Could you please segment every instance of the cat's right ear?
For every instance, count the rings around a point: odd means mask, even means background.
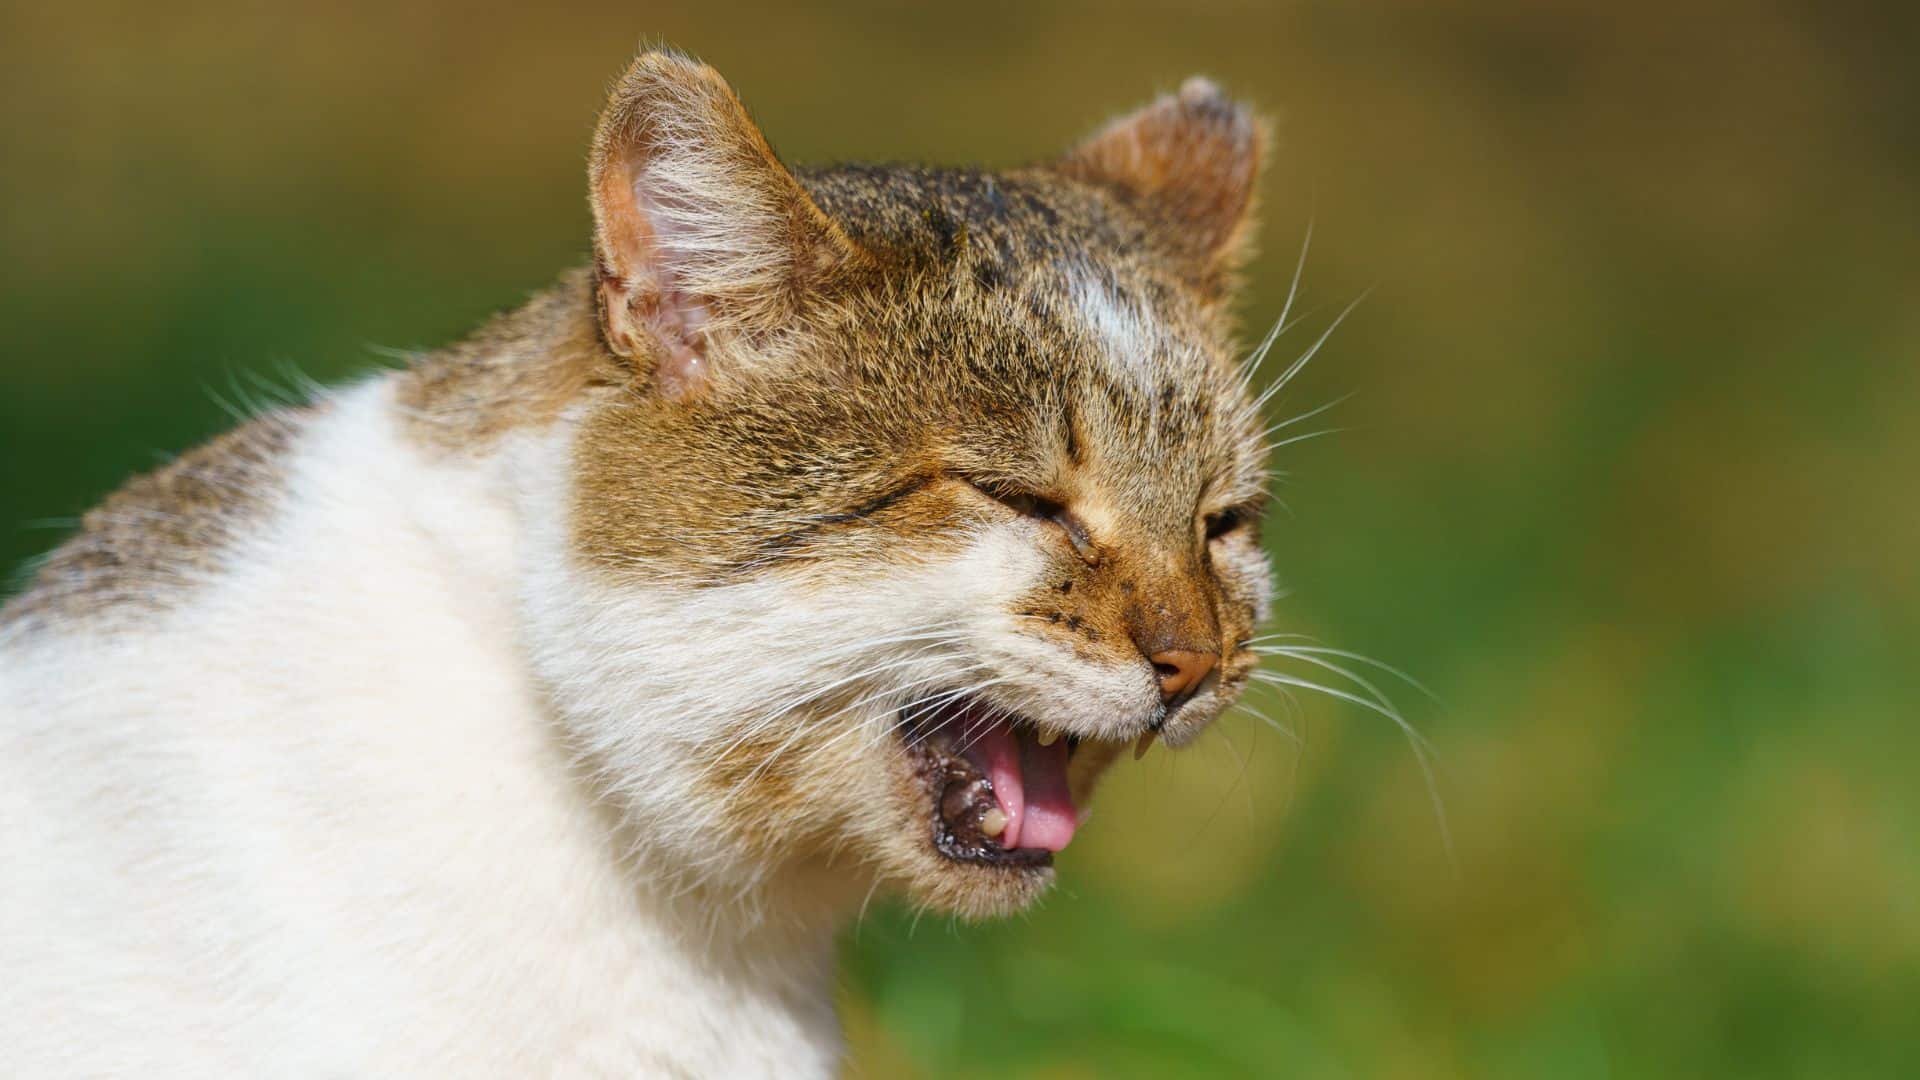
[[[863,264],[864,254],[814,203],[778,159],[725,81],[711,67],[674,52],[656,51],[640,55],[614,88],[596,129],[589,174],[594,233],[596,290],[604,339],[612,352],[633,362],[666,397],[683,398],[699,393],[713,376],[711,361],[730,343],[752,344],[791,325],[810,293]]]
[[[1267,124],[1247,107],[1228,98],[1213,81],[1194,76],[1178,90],[1110,123],[1073,149],[1057,166],[1069,175],[1116,191],[1160,226],[1165,246],[1185,259],[1193,280],[1207,296],[1223,298],[1234,273],[1249,258],[1256,189],[1268,141]]]

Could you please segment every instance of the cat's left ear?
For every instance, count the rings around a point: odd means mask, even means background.
[[[716,375],[711,365],[723,352],[748,363],[756,345],[796,323],[812,297],[864,264],[866,256],[814,202],[776,156],[727,83],[711,67],[676,52],[661,50],[642,54],[615,86],[595,134],[589,175],[601,324],[606,344],[669,398],[696,395]]]
[[[1210,80],[1193,76],[1178,90],[1108,124],[1069,152],[1056,166],[1067,175],[1112,189],[1153,223],[1167,248],[1188,263],[1195,282],[1207,295],[1222,296],[1234,271],[1250,257],[1256,189],[1267,145],[1267,125],[1246,107],[1230,99]]]

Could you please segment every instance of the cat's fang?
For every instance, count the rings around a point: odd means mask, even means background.
[[[1037,728],[1035,737],[1037,744],[1043,747],[1051,746],[1062,735],[1057,728],[1042,726]]]
[[[1149,729],[1140,736],[1135,745],[1132,758],[1137,761],[1144,757],[1156,740],[1159,733],[1155,730]]]
[[[980,820],[980,831],[986,836],[992,838],[999,838],[1005,830],[1008,822],[1007,817],[998,807],[987,810]]]

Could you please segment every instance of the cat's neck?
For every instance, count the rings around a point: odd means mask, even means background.
[[[611,697],[627,703],[619,724],[630,730],[685,732],[689,718],[672,710],[680,696],[670,667],[638,656],[626,671],[645,671],[647,680],[626,687],[570,662],[582,649],[579,623],[594,618],[592,570],[582,565],[572,541],[574,437],[591,395],[614,392],[594,384],[600,353],[584,274],[575,273],[525,307],[503,316],[474,338],[389,377],[394,434],[430,472],[469,478],[474,500],[494,507],[494,528],[512,536],[506,546],[479,545],[457,574],[505,606],[483,618],[507,636],[539,708],[534,720],[547,744],[539,764],[584,857],[593,859],[592,890],[579,918],[600,924],[598,958],[572,957],[597,979],[646,978],[645,1002],[627,1002],[625,1016],[660,1015],[662,996],[680,1003],[672,1012],[697,1030],[760,1026],[765,1038],[743,1040],[743,1054],[775,1053],[767,1061],[782,1072],[796,1064],[785,1055],[837,1054],[839,1037],[832,999],[835,936],[872,893],[868,876],[814,859],[787,859],[771,851],[750,865],[725,852],[716,834],[709,850],[689,849],[678,829],[707,815],[709,807],[685,804],[675,819],[635,817],[629,804],[596,784],[601,770],[571,711]],[[469,546],[472,522],[450,513],[431,517],[429,541],[443,551]],[[663,582],[641,594],[667,626],[692,623],[678,608],[687,598]],[[663,760],[658,775],[640,780],[665,787],[685,780],[685,760]],[[734,1072],[719,1055],[694,1073]],[[575,887],[556,871],[548,884],[570,892]]]
[[[566,713],[582,690],[577,672],[542,670],[543,641],[564,652],[577,648],[572,620],[593,617],[578,601],[597,590],[573,543],[574,440],[593,395],[619,392],[603,384],[612,362],[600,345],[587,270],[576,270],[520,308],[504,313],[472,337],[389,376],[388,405],[394,435],[431,471],[470,478],[470,491],[496,509],[495,527],[511,533],[510,546],[478,548],[457,573],[468,581],[490,583],[479,592],[511,605],[489,617],[512,635],[540,701],[543,725],[565,762],[564,782],[596,829],[606,860],[633,889],[635,918],[655,925],[694,966],[713,972],[737,971],[769,985],[808,983],[829,963],[832,938],[872,891],[866,877],[816,859],[786,859],[770,852],[746,873],[727,858],[692,866],[654,842],[613,795],[596,787],[593,749],[582,745]],[[682,717],[650,715],[651,700],[674,701],[672,670],[642,663],[650,685],[632,687],[631,727],[684,726]],[[448,513],[431,519],[430,542],[444,551],[467,545],[472,523]],[[685,593],[662,581],[656,591],[663,611],[687,601]],[[707,677],[686,671],[687,681]]]
[[[462,575],[499,583],[482,591],[509,605],[488,618],[508,635],[539,711],[530,717],[547,743],[539,768],[582,858],[592,860],[588,890],[559,865],[545,871],[548,902],[577,920],[572,949],[552,960],[583,975],[570,990],[607,993],[611,1003],[593,1008],[610,1023],[639,1022],[655,1064],[713,1075],[766,1071],[830,1071],[840,1049],[833,1002],[835,936],[869,894],[865,879],[817,862],[795,861],[748,867],[723,857],[691,866],[684,842],[662,843],[657,832],[678,827],[657,817],[636,822],[618,798],[596,785],[599,767],[567,710],[603,694],[631,702],[621,724],[642,731],[684,727],[684,716],[653,713],[654,703],[676,700],[665,684],[610,688],[566,664],[540,663],[578,650],[573,624],[595,614],[579,603],[585,575],[570,539],[572,443],[580,411],[580,336],[593,328],[565,285],[562,292],[501,320],[514,336],[473,357],[442,357],[395,377],[394,398],[400,430],[431,468],[476,477],[513,537],[509,549],[482,552]],[[434,415],[442,431],[460,432],[465,444],[421,440],[419,401],[408,398],[435,363],[455,365],[437,377],[444,395],[462,374],[474,384],[440,398]],[[437,520],[435,546],[457,547],[469,523],[450,515]],[[685,762],[668,762],[653,783],[677,783]],[[638,658],[635,665],[660,680],[663,666]],[[546,916],[535,904],[524,915],[537,926]],[[662,619],[677,622],[671,601],[662,600]],[[706,808],[689,806],[681,818],[696,820]],[[732,1046],[702,1043],[717,1035]]]

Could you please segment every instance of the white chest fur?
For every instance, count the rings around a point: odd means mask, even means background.
[[[231,555],[230,568],[162,616],[121,627],[0,640],[0,972],[0,1045],[22,1074],[265,1075],[805,1075],[831,1072],[840,1041],[831,1006],[832,921],[735,925],[696,898],[651,888],[623,863],[606,816],[577,781],[531,670],[516,607],[527,543],[522,511],[552,431],[474,462],[437,462],[399,437],[385,382],[347,392],[304,435],[290,463],[285,503]]]

